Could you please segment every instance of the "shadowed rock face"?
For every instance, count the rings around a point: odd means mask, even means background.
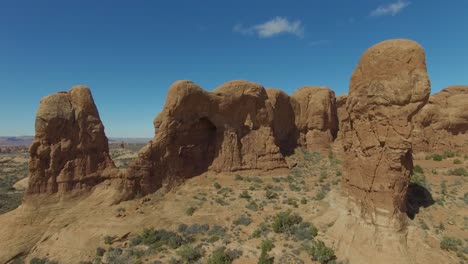
[[[87,189],[101,182],[106,178],[116,174],[115,167],[109,155],[108,142],[104,132],[104,127],[101,121],[89,88],[82,86],[75,86],[68,92],[61,92],[42,98],[36,117],[35,126],[35,137],[30,149],[30,158],[29,167],[30,175],[29,186],[26,193],[27,195],[43,193],[63,193],[78,189]]]
[[[414,140],[414,147],[415,151],[435,152],[454,151],[466,151],[468,144],[468,86],[451,86],[431,96],[428,102],[415,117],[415,130],[413,134]]]
[[[351,77],[350,87],[346,105],[347,115],[341,124],[343,147],[345,152],[343,189],[358,206],[363,217],[376,224],[389,225],[388,220],[398,220],[392,223],[401,223],[398,219],[403,216],[405,209],[405,201],[409,178],[413,168],[411,134],[413,129],[412,120],[415,114],[422,108],[429,98],[430,88],[430,82],[427,73],[424,49],[415,42],[407,40],[391,40],[382,42],[370,48],[364,53]]]
[[[291,97],[276,89],[264,89],[260,84],[244,81],[231,81],[210,92],[205,91],[191,81],[178,81],[170,87],[163,111],[153,120],[156,131],[154,139],[140,151],[139,157],[130,167],[127,173],[126,186],[130,193],[140,192],[145,193],[151,192],[159,188],[165,183],[171,183],[195,176],[207,171],[224,172],[243,170],[270,170],[287,167],[284,156],[293,151],[297,144],[300,133],[307,134],[309,130],[315,130],[325,133],[327,140],[332,140],[331,132],[326,131],[331,122],[327,119],[333,119],[334,94],[327,88],[302,88],[304,98]],[[317,102],[317,106],[307,106]],[[320,111],[330,111],[324,114]]]

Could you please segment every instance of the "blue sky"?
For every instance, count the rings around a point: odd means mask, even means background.
[[[163,106],[168,87],[176,80],[190,79],[209,91],[232,79],[243,79],[257,82],[267,87],[281,88],[289,93],[304,85],[325,85],[333,89],[337,95],[347,93],[350,76],[362,53],[369,47],[383,40],[394,38],[408,38],[419,42],[425,48],[433,93],[449,85],[468,84],[468,0],[357,0],[235,1],[117,1],[86,1],[45,1],[0,0],[0,135],[33,135],[35,114],[41,97],[63,90],[68,90],[75,84],[86,84],[91,88],[109,137],[152,137],[154,133],[152,121]]]

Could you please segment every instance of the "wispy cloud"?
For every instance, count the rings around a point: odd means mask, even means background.
[[[308,42],[308,45],[311,46],[318,46],[325,45],[329,43],[330,43],[330,41],[325,39],[320,39],[322,40],[316,40]]]
[[[389,15],[394,16],[401,12],[402,10],[410,5],[410,2],[402,0],[383,6],[379,6],[379,7],[371,11],[370,16],[384,16]]]
[[[268,38],[276,36],[280,34],[289,34],[294,35],[301,38],[304,36],[304,27],[301,21],[298,20],[294,21],[290,21],[286,18],[280,17],[276,17],[272,19],[261,24],[246,27],[241,24],[234,25],[233,31],[236,32],[247,35],[252,35],[254,34],[261,38]]]

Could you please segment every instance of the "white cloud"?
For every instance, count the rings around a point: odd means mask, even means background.
[[[394,16],[401,12],[402,10],[410,5],[410,2],[402,0],[397,1],[399,2],[395,2],[388,5],[383,6],[379,6],[379,7],[371,11],[370,16],[382,16],[389,15]]]
[[[311,41],[307,44],[310,46],[319,46],[324,45],[330,43],[330,41],[325,39],[320,39],[322,40],[317,40]]]
[[[268,38],[273,37],[280,34],[291,34],[301,38],[304,36],[304,27],[299,20],[294,21],[290,21],[286,18],[280,17],[275,18],[261,24],[256,25],[248,27],[244,27],[241,23],[234,26],[233,31],[239,33],[249,35],[255,34],[262,38]]]

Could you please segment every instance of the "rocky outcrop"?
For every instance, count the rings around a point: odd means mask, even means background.
[[[338,120],[336,111],[335,94],[332,90],[326,87],[318,87],[306,86],[295,91],[291,97],[295,116],[295,121],[298,132],[298,145],[306,147],[314,150],[329,149],[331,144],[337,135],[338,129]]]
[[[108,178],[116,175],[115,167],[109,155],[108,142],[104,132],[104,127],[101,121],[89,88],[82,86],[75,86],[68,92],[61,92],[42,98],[36,117],[35,126],[35,137],[30,149],[29,172],[30,170],[29,184],[26,195],[45,193],[65,193],[73,190],[88,189]]]
[[[352,74],[346,106],[347,117],[342,121],[341,125],[344,154],[344,174],[343,189],[360,209],[363,218],[375,224],[388,226],[401,224],[400,218],[406,210],[405,201],[409,178],[413,168],[411,135],[413,128],[412,119],[428,100],[430,91],[430,83],[426,68],[425,55],[423,48],[415,42],[407,40],[391,40],[379,43],[366,51],[361,58],[357,67]]]
[[[468,148],[468,86],[451,86],[431,96],[428,102],[415,117],[415,129],[413,133],[414,151],[435,152],[443,152],[447,151],[466,152]]]
[[[287,167],[285,156],[292,152],[298,144],[313,148],[330,141],[336,136],[336,115],[334,111],[335,95],[329,88],[303,87],[291,97],[276,89],[264,89],[260,84],[244,81],[231,81],[210,92],[205,91],[191,81],[179,81],[171,85],[163,111],[157,116],[154,122],[156,133],[154,139],[140,151],[139,157],[130,167],[127,173],[126,187],[129,193],[149,193],[159,188],[165,183],[173,183],[208,171],[227,172],[242,170],[261,170],[265,171]]]

